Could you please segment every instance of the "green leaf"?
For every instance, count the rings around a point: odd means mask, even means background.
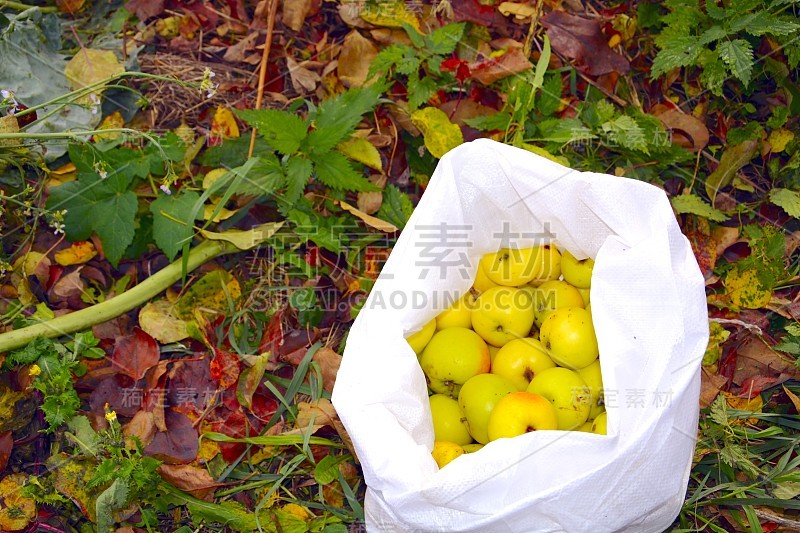
[[[387,74],[397,65],[412,59],[417,61],[417,68],[419,65],[419,61],[416,57],[416,53],[411,46],[396,44],[388,46],[380,51],[372,61],[368,70],[367,79],[370,79],[379,73],[383,73]]]
[[[127,247],[133,240],[135,229],[134,225],[138,204],[136,194],[129,191],[121,195],[116,195],[95,204],[92,218],[95,231],[102,241],[106,257],[112,265],[116,268]]]
[[[430,54],[443,55],[452,53],[455,49],[463,35],[466,25],[464,22],[447,25],[436,29],[428,35],[424,37],[424,51]]]
[[[193,220],[189,220],[194,206],[200,199],[200,195],[193,191],[182,192],[172,195],[161,194],[150,204],[150,210],[153,214],[153,235],[156,245],[163,251],[170,261],[173,261],[187,240],[191,239],[194,231]]]
[[[783,106],[779,106],[772,109],[772,114],[766,122],[766,126],[770,128],[775,129],[780,128],[785,125],[788,119],[790,113],[788,107]]]
[[[702,48],[697,37],[688,35],[676,37],[659,44],[661,48],[653,62],[651,70],[651,79],[654,79],[663,74],[667,73],[675,68],[693,65],[697,60],[701,52]]]
[[[727,186],[741,167],[748,163],[756,154],[759,143],[755,140],[749,140],[729,148],[723,153],[718,166],[706,180],[705,187],[706,192],[709,198],[714,199],[718,191]]]
[[[621,147],[640,151],[648,155],[649,150],[644,131],[639,125],[633,117],[623,115],[603,124],[602,127],[610,142],[615,143]]]
[[[483,131],[500,130],[502,131],[508,129],[510,125],[512,117],[505,111],[500,111],[494,114],[464,119],[464,122],[471,127]]]
[[[99,533],[112,532],[112,526],[117,522],[115,516],[115,512],[124,508],[127,502],[129,490],[126,480],[121,477],[117,477],[109,487],[98,496],[96,502],[97,524],[97,530]]]
[[[718,25],[715,25],[710,28],[700,35],[699,42],[700,45],[706,45],[724,38],[728,35],[724,28]]]
[[[340,190],[355,191],[367,191],[376,190],[376,187],[359,172],[355,170],[348,159],[342,154],[338,152],[330,152],[323,157],[317,160],[314,169],[318,180],[329,187]]]
[[[391,223],[398,228],[403,229],[412,213],[414,208],[410,198],[397,187],[389,183],[383,191],[383,200],[377,215],[378,217]]]
[[[7,365],[20,364],[29,365],[35,363],[42,355],[54,352],[54,341],[42,337],[38,337],[24,347],[11,352],[8,356]]]
[[[760,36],[765,34],[769,34],[777,36],[795,34],[800,28],[800,24],[791,21],[765,10],[760,10],[753,13],[742,16],[735,19],[730,22],[730,27],[733,32],[737,32],[744,31],[755,36]]]
[[[675,211],[679,214],[687,213],[697,215],[716,222],[723,222],[729,218],[725,213],[711,206],[698,196],[691,194],[681,194],[671,198],[671,203]]]
[[[749,84],[754,61],[752,48],[749,42],[742,39],[736,39],[732,41],[726,41],[719,43],[717,50],[721,59],[727,64],[734,76],[740,79],[745,86]]]
[[[327,152],[342,141],[350,137],[364,114],[373,110],[383,88],[378,84],[374,84],[367,87],[354,88],[332,99],[325,100],[318,106],[313,122],[315,129],[309,136],[307,143],[309,151],[316,154]]]
[[[414,77],[410,77],[408,85],[409,101],[409,110],[415,110],[429,101],[432,96],[438,91],[439,87],[437,81],[430,77],[425,77],[421,79]]]
[[[361,163],[379,172],[382,172],[382,161],[380,153],[376,147],[365,138],[357,137],[353,137],[337,145],[337,150],[353,160]]]
[[[552,74],[546,76],[540,93],[537,100],[536,105],[537,110],[546,116],[553,115],[561,104],[562,86],[562,79],[560,75],[556,74]]]
[[[729,74],[728,69],[720,58],[718,50],[704,50],[699,58],[698,63],[703,69],[700,79],[703,85],[711,91],[715,96],[722,96],[722,92],[723,84],[728,80]]]
[[[78,415],[73,417],[66,422],[71,433],[67,433],[72,441],[81,448],[84,453],[88,453],[96,456],[99,450],[100,438],[97,433],[92,427],[87,417],[82,415]]]
[[[308,131],[308,125],[305,119],[295,114],[284,111],[274,110],[237,110],[236,114],[246,122],[259,130],[259,132],[273,148],[283,155],[288,155],[297,152],[302,142],[306,138]]]
[[[298,191],[302,193],[312,174],[313,170],[313,165],[311,161],[304,157],[297,156],[289,158],[286,164],[286,172],[287,184],[291,191],[290,196],[294,197]]]
[[[782,208],[789,216],[796,218],[800,218],[800,192],[784,188],[772,188],[769,194],[769,198],[772,203]]]
[[[314,474],[315,481],[320,485],[326,485],[338,479],[339,469],[339,464],[343,461],[346,456],[340,456],[326,455],[315,465]]]

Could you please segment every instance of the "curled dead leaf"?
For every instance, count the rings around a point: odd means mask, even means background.
[[[654,114],[664,125],[667,129],[672,131],[672,142],[693,152],[697,152],[705,148],[709,141],[709,131],[703,122],[695,116],[684,113],[676,109],[670,109]]]
[[[356,30],[352,30],[345,38],[338,60],[338,72],[339,78],[346,87],[360,86],[366,84],[369,67],[372,61],[378,54],[377,50],[370,40],[364,37]]]
[[[158,472],[165,481],[178,488],[187,492],[200,499],[212,501],[215,488],[221,485],[209,473],[206,469],[190,465],[177,465],[163,464],[158,467]]]

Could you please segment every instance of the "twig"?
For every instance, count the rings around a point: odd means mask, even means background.
[[[278,0],[270,0],[267,21],[267,34],[260,65],[259,79],[258,86],[256,103],[254,109],[260,109],[262,103],[267,71],[268,59],[270,53],[273,36],[274,26]],[[248,159],[252,157],[254,149],[257,132],[257,128],[254,127],[251,132],[251,136],[248,154]]]
[[[523,48],[523,53],[526,58],[529,58],[531,54],[533,45],[535,32],[541,13],[544,1],[545,0],[538,0],[536,6],[536,11],[532,16],[528,31]]]
[[[585,81],[597,89],[609,98],[619,105],[624,108],[629,107],[631,104],[613,93],[609,91],[590,78],[579,70],[575,68],[575,72]]]

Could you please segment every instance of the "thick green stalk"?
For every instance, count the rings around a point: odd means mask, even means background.
[[[0,8],[6,7],[20,11],[24,11],[33,7],[38,7],[10,0],[0,0]],[[43,13],[53,13],[59,10],[55,7],[39,7],[40,11]]]
[[[78,332],[114,318],[139,306],[156,296],[181,279],[183,272],[183,260],[179,259],[169,265],[132,288],[110,299],[96,305],[61,316],[48,321],[0,334],[0,353],[22,347],[37,337],[51,338]],[[191,271],[210,260],[222,255],[242,251],[229,242],[218,240],[207,240],[198,245],[189,252],[186,265],[186,272]]]

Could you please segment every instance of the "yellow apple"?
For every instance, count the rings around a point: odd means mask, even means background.
[[[576,290],[578,290],[582,297],[584,302],[584,308],[589,308],[590,302],[590,289],[588,288],[579,288]]]
[[[470,329],[459,327],[450,327],[435,333],[423,351],[420,357],[420,364],[429,382],[430,388],[435,392],[457,396],[459,387],[474,375],[488,372],[490,368],[490,357],[487,345],[479,335]]]
[[[587,421],[591,407],[591,393],[589,388],[577,372],[566,368],[556,367],[541,372],[534,377],[528,387],[527,392],[537,394],[549,400],[555,409],[558,422],[558,430],[573,430],[579,428]]]
[[[480,262],[477,270],[476,277],[473,283],[473,287],[479,294],[491,288],[497,286],[488,276],[484,267],[486,263],[491,261],[491,259],[487,259],[488,256],[484,256]]]
[[[493,363],[494,358],[499,350],[501,348],[491,345],[492,344],[487,344],[489,349],[491,362],[492,361]]]
[[[556,364],[575,370],[588,366],[598,358],[599,350],[596,336],[590,312],[580,307],[568,307],[553,310],[543,322],[540,331],[540,340]]]
[[[534,319],[532,296],[528,290],[499,286],[490,289],[480,295],[472,312],[472,328],[489,344],[500,347],[513,339],[527,337],[533,325]]]
[[[484,444],[488,442],[488,420],[491,413],[498,401],[507,394],[518,390],[513,384],[503,377],[495,374],[479,374],[469,379],[461,388],[458,398],[458,405],[466,420],[469,433],[475,441]]]
[[[592,433],[592,429],[593,421],[589,420],[586,422],[578,428],[577,427],[577,431],[583,432]]]
[[[465,453],[473,453],[479,451],[482,447],[483,449],[484,444],[476,443],[472,443],[464,445],[462,447]]]
[[[555,246],[550,244],[540,246],[541,252],[534,257],[537,262],[533,269],[538,271],[538,275],[530,282],[533,285],[538,285],[546,281],[559,279],[561,272],[561,254]]]
[[[542,323],[549,313],[559,308],[570,307],[583,307],[584,303],[583,299],[578,289],[563,280],[546,281],[537,287],[534,292],[534,303],[535,323],[537,327],[541,327]]]
[[[594,265],[594,260],[590,258],[579,260],[565,249],[561,259],[561,273],[566,281],[578,288],[590,288],[591,284],[591,278]]]
[[[509,394],[500,399],[490,415],[488,425],[488,437],[490,442],[502,438],[509,438],[537,430],[552,430],[559,429],[555,409],[550,401],[539,395],[522,391],[518,391]]]
[[[447,441],[454,442],[460,445],[467,444],[473,440],[470,434],[466,419],[457,401],[443,394],[433,394],[429,399],[433,423],[435,438],[438,441]]]
[[[591,364],[577,371],[589,387],[592,395],[592,404],[589,416],[590,421],[594,419],[604,410],[604,398],[602,378],[600,362],[599,357]]]
[[[471,328],[471,316],[476,297],[470,290],[463,296],[454,302],[452,306],[438,315],[436,318],[436,331],[451,327],[458,327]]]
[[[431,339],[436,329],[436,320],[434,319],[427,323],[418,331],[407,337],[406,340],[412,348],[416,354],[420,354]]]
[[[526,248],[503,248],[493,254],[487,254],[482,260],[482,265],[489,279],[495,284],[504,286],[515,287],[526,284],[539,276],[544,266],[539,257],[542,253],[542,248],[538,246]]]
[[[607,434],[607,413],[603,412],[593,421],[591,431],[596,434],[605,435]]]
[[[464,449],[456,443],[444,441],[435,441],[432,452],[432,456],[440,469],[448,464],[458,457],[465,453]]]
[[[556,366],[540,342],[532,338],[528,337],[520,339],[511,340],[499,349],[492,363],[491,372],[509,380],[519,392],[526,390],[532,378],[541,371]]]

